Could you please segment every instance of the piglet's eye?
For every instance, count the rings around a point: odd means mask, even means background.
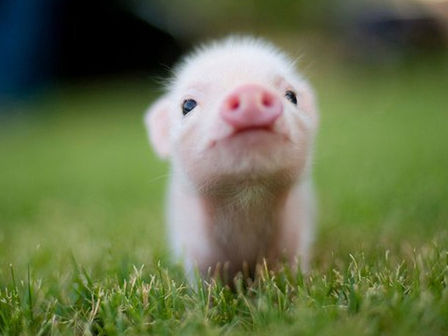
[[[197,102],[195,100],[191,99],[188,99],[183,102],[182,107],[183,114],[184,116],[188,114],[190,112],[197,106]]]
[[[293,91],[287,90],[285,93],[285,97],[291,102],[295,105],[297,105],[297,99],[296,95]]]

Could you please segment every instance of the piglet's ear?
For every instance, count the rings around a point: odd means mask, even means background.
[[[149,108],[145,114],[144,120],[147,129],[150,142],[154,148],[155,152],[162,158],[168,158],[170,154],[170,140],[169,131],[170,127],[169,110],[169,101],[166,97],[162,97],[155,102]]]

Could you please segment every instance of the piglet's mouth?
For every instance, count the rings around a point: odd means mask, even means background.
[[[257,136],[271,138],[277,138],[286,140],[290,140],[288,133],[275,127],[271,126],[252,126],[238,129],[234,129],[225,139],[229,139],[247,135],[249,136],[253,134]]]
[[[252,126],[240,129],[235,129],[229,134],[220,139],[213,140],[210,147],[212,147],[219,143],[231,143],[234,141],[236,141],[243,146],[246,144],[248,145],[257,143],[264,144],[268,142],[272,144],[277,142],[281,142],[290,141],[289,136],[285,133],[275,130],[271,127]]]
[[[292,142],[287,132],[280,131],[271,126],[252,126],[238,129],[234,129],[229,132],[221,137],[216,138],[211,140],[208,145],[208,148],[212,148],[218,145],[227,145],[232,143],[236,143],[240,146],[251,145],[258,143],[266,145],[266,144],[270,144],[287,143]]]
[[[236,129],[229,137],[235,136],[241,134],[251,132],[265,132],[274,133],[272,127],[266,126],[252,126],[243,128],[239,129]]]

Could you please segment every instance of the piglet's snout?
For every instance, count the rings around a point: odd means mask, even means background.
[[[251,84],[239,87],[229,94],[225,99],[221,107],[220,113],[225,122],[232,126],[238,131],[255,128],[270,128],[283,112],[283,107],[282,103],[278,97],[260,85]]]

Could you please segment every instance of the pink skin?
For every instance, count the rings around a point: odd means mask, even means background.
[[[221,107],[220,112],[222,118],[238,132],[256,129],[269,129],[283,112],[283,106],[277,96],[259,85],[250,84],[239,87],[226,97]]]
[[[272,268],[285,259],[295,268],[298,261],[306,271],[314,222],[314,201],[310,175],[313,140],[317,124],[317,115],[311,88],[296,72],[285,55],[265,43],[248,39],[238,40],[231,39],[204,49],[189,59],[178,70],[175,78],[167,93],[150,108],[146,118],[150,139],[156,151],[161,157],[170,159],[172,165],[168,195],[167,217],[171,247],[175,256],[184,261],[187,272],[192,278],[196,266],[202,275],[219,272],[226,277],[231,277],[240,271],[252,274],[259,263],[265,258]],[[183,117],[181,106],[186,99],[194,99],[198,105],[188,114]],[[297,93],[297,105],[285,98],[286,90]]]

